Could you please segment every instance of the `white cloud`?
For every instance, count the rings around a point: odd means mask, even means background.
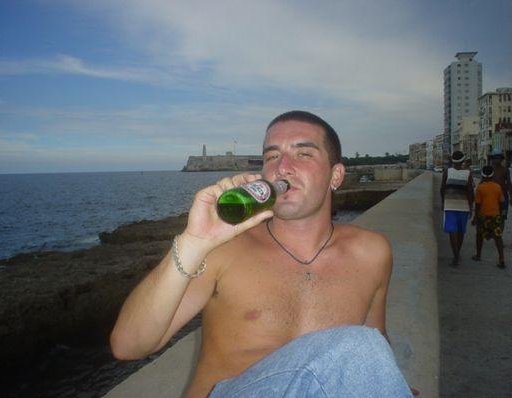
[[[264,86],[306,90],[317,95],[327,95],[334,98],[357,100],[387,106],[386,96],[392,91],[395,100],[405,103],[410,96],[433,98],[438,95],[440,68],[445,61],[439,52],[424,50],[432,50],[416,32],[410,30],[407,35],[385,34],[389,19],[396,24],[409,27],[412,10],[408,2],[376,4],[359,6],[354,2],[287,3],[272,1],[247,2],[231,1],[201,2],[193,1],[181,2],[155,1],[141,3],[136,1],[123,2],[123,10],[114,17],[121,28],[128,32],[130,39],[154,59],[164,64],[175,63],[177,59],[192,68],[206,68],[218,84],[247,87]]]
[[[186,76],[186,72],[181,70],[176,66],[171,74],[171,69],[169,65],[165,68],[150,65],[122,66],[111,65],[107,66],[89,63],[79,58],[70,55],[60,54],[59,55],[47,58],[13,59],[0,59],[0,75],[8,76],[11,75],[33,75],[56,74],[63,74],[85,76],[94,78],[116,80],[139,83],[144,83],[161,86],[162,85],[170,87],[186,86],[190,87],[191,83],[190,79]]]
[[[369,105],[386,107],[394,102],[406,105],[411,95],[434,99],[438,94],[440,84],[440,72],[445,62],[444,53],[432,46],[414,22],[422,19],[415,13],[414,4],[406,1],[360,2],[356,1],[334,2],[282,2],[271,0],[244,2],[232,0],[219,0],[214,2],[153,0],[143,2],[132,0],[96,0],[87,3],[75,2],[76,6],[95,14],[105,15],[115,25],[126,44],[138,49],[144,58],[145,68],[104,67],[86,64],[83,60],[66,55],[46,66],[67,73],[82,74],[96,77],[148,82],[197,84],[198,80],[229,88],[276,88],[289,91],[300,90],[312,96],[325,96],[341,100],[360,101]]]

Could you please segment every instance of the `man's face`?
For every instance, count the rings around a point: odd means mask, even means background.
[[[331,167],[324,139],[325,133],[320,126],[298,121],[287,121],[274,124],[267,133],[264,144],[263,153],[264,164],[263,169],[263,177],[271,181],[285,179],[289,181],[291,186],[289,191],[279,197],[274,207],[274,211],[278,217],[286,219],[296,219],[306,217],[313,214],[323,208],[330,208],[330,197],[331,187],[337,187],[341,184],[344,173],[343,165],[339,164]]]

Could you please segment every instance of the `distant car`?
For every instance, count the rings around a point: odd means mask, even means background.
[[[365,175],[364,175],[360,178],[359,182],[362,183],[370,182],[369,181],[369,177]]]

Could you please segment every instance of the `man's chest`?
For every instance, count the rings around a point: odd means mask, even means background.
[[[376,288],[370,279],[353,267],[341,267],[337,265],[305,266],[297,264],[241,264],[236,268],[232,268],[222,277],[217,286],[215,295],[206,311],[213,311],[222,317],[227,316],[234,324],[280,330],[293,334],[305,332],[342,324],[360,324],[364,322]]]

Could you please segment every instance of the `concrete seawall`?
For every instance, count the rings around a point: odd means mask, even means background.
[[[433,223],[433,178],[431,173],[424,173],[367,211],[355,220],[354,224],[380,232],[386,235],[392,244],[394,257],[394,268],[388,300],[387,325],[390,338],[398,363],[410,385],[420,390],[421,397],[438,397],[439,365],[439,333],[437,295],[437,246]],[[149,364],[110,391],[105,397],[112,398],[127,398],[136,397],[155,398],[163,396],[179,398],[188,382],[190,372],[193,367],[200,342],[200,328],[181,340],[153,362]]]
[[[433,220],[433,175],[427,171],[355,219],[354,224],[383,233],[390,241],[393,248],[394,264],[388,299],[387,316],[387,324],[388,332],[398,363],[410,385],[420,390],[422,397],[438,397],[440,343],[439,338],[438,304],[437,299],[437,243]]]

